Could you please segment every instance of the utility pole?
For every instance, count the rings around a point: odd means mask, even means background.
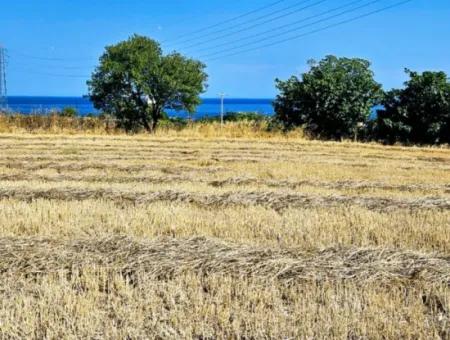
[[[219,95],[221,99],[221,125],[223,128],[224,122],[224,101],[226,94],[224,93],[220,93]]]
[[[7,98],[6,74],[6,49],[2,46],[0,44],[0,111],[7,111],[8,107]]]

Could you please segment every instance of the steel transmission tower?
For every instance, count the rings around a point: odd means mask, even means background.
[[[6,111],[8,108],[7,96],[6,75],[6,49],[2,46],[0,44],[0,111]]]

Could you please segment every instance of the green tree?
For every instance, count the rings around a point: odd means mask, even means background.
[[[120,126],[128,130],[135,130],[143,127],[150,132],[154,131],[160,119],[164,117],[166,109],[183,110],[193,113],[200,102],[199,95],[206,90],[207,75],[205,71],[205,65],[198,61],[187,58],[177,53],[163,55],[160,45],[155,41],[146,37],[135,35],[126,41],[107,47],[105,52],[100,59],[100,64],[96,69],[88,83],[90,97],[96,108],[117,118]]]
[[[378,111],[376,129],[377,137],[383,139],[391,143],[398,141],[402,142],[427,144],[446,143],[450,143],[450,85],[447,76],[444,72],[426,72],[420,73],[404,70],[410,78],[405,84],[405,89],[395,89],[388,92],[382,102],[384,108]]]
[[[344,137],[354,137],[360,124],[368,121],[373,106],[377,104],[381,97],[382,92],[381,87],[375,80],[368,61],[361,59],[338,58],[334,56],[328,56],[319,62],[309,61],[310,70],[299,78],[295,76],[286,81],[276,80],[277,87],[280,92],[275,101],[274,106],[276,114],[276,118],[282,122],[286,128],[302,126],[309,132],[320,137],[338,139]]]

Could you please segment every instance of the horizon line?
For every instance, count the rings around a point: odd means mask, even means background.
[[[5,97],[8,98],[76,98],[81,99],[85,98],[88,99],[88,96],[80,95],[82,96],[68,95],[9,95]],[[229,96],[231,97],[226,97],[226,99],[251,99],[270,100],[274,100],[276,96],[272,97],[235,97]],[[220,97],[216,96],[218,97],[199,97],[202,99],[220,99]]]

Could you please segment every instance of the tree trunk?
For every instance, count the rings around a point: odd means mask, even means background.
[[[154,132],[155,132],[157,126],[161,113],[162,108],[160,107],[155,107],[156,105],[155,106],[154,104],[154,108],[152,112],[151,131]]]
[[[142,117],[142,122],[144,127],[147,131],[148,133],[152,133],[154,131],[153,124],[153,122],[151,127],[145,115],[145,113]]]
[[[144,127],[147,131],[149,133],[154,133],[156,129],[160,114],[161,109],[154,109],[151,114],[151,122],[150,122],[145,114],[142,115],[142,123]]]
[[[151,126],[152,130],[153,133],[156,129],[157,124],[157,120],[155,118],[152,122]]]

